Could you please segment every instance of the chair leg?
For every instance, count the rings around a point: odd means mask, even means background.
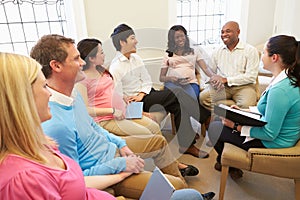
[[[201,126],[201,134],[204,138],[206,135],[206,127],[205,123],[202,123]]]
[[[170,113],[171,121],[172,130],[172,134],[175,135],[176,133],[175,117],[176,116],[172,113]]]
[[[221,175],[220,185],[219,194],[219,200],[223,200],[224,198],[225,189],[226,185],[227,178],[229,169],[229,166],[222,166]]]
[[[295,185],[295,198],[296,200],[300,200],[300,179],[294,179]]]

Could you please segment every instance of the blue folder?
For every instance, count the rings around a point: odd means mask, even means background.
[[[126,108],[125,118],[128,119],[138,119],[142,118],[143,108],[143,102],[132,102],[128,104]]]

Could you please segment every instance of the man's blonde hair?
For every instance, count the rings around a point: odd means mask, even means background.
[[[46,140],[41,127],[39,118],[31,86],[36,80],[41,67],[34,59],[25,56],[9,53],[0,53],[0,109],[1,107],[0,116],[0,163],[8,153],[15,154],[43,163],[47,160],[41,155],[41,150],[46,150]]]

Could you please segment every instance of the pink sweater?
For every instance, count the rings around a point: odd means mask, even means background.
[[[96,189],[86,188],[81,169],[77,163],[68,157],[56,152],[57,155],[65,162],[66,170],[54,169],[25,158],[12,154],[7,156],[0,165],[0,199],[12,199],[19,200],[17,199],[51,200],[57,199],[70,200],[77,200],[98,199],[115,200],[116,198],[105,192]]]
[[[88,99],[88,103],[90,107],[105,108],[115,108],[121,110],[125,113],[125,105],[122,98],[122,95],[121,95],[114,91],[114,82],[109,73],[105,72],[102,77],[96,78],[88,78],[84,79],[81,83],[86,86],[87,90]],[[110,120],[114,119],[113,115],[111,114],[104,116],[99,116],[93,118],[97,122],[103,121]]]

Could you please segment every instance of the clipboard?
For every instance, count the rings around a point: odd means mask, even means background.
[[[219,104],[214,106],[214,112],[216,115],[224,117],[234,122],[236,122],[240,124],[240,125],[255,126],[263,126],[268,123],[260,119],[261,117],[261,115],[259,113],[249,112],[232,108],[223,104]]]
[[[142,118],[143,108],[143,102],[132,102],[128,104],[126,108],[125,117],[127,119],[138,119]]]
[[[170,183],[170,182],[161,171],[158,167],[155,167],[155,168],[152,175],[149,180],[140,198],[140,200],[169,200],[173,194],[175,190],[174,186]]]

